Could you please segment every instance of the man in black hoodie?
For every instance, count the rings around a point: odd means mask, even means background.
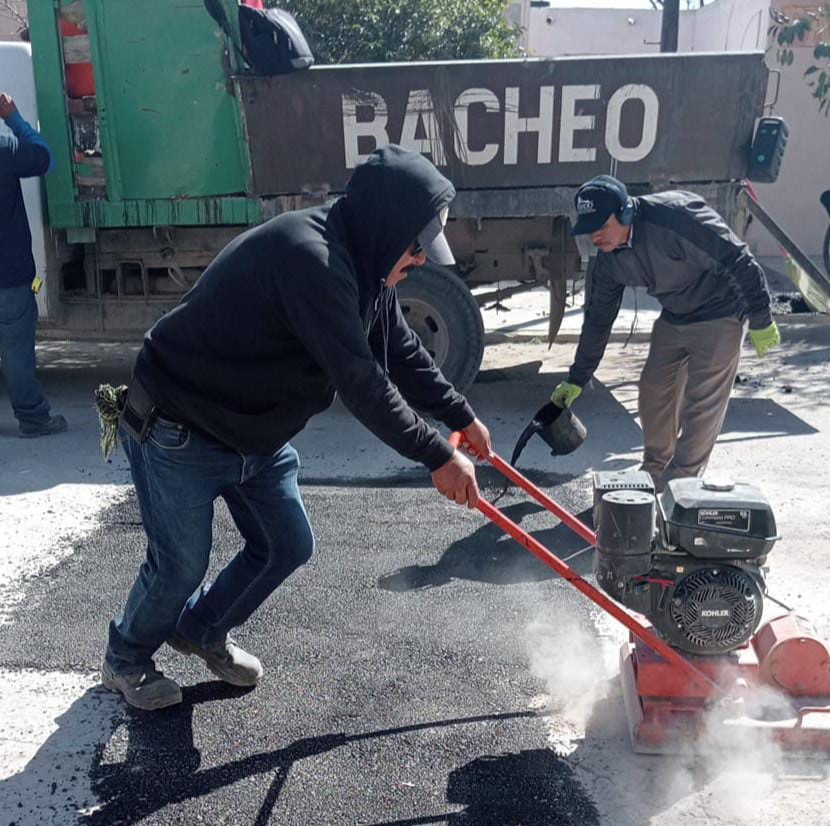
[[[311,557],[314,541],[297,485],[298,455],[289,443],[313,415],[327,409],[338,392],[344,404],[368,429],[403,456],[426,465],[436,488],[451,500],[475,508],[478,492],[473,465],[412,408],[417,408],[465,435],[477,451],[490,454],[490,436],[467,402],[442,375],[402,315],[393,286],[429,257],[444,265],[453,262],[442,228],[455,190],[430,162],[418,154],[390,146],[376,151],[354,173],[343,196],[330,206],[287,213],[241,235],[222,251],[179,305],[149,330],[136,362],[119,433],[130,463],[148,542],[147,555],[121,615],[111,622],[101,682],[140,709],[162,708],[182,701],[179,685],[156,670],[152,657],[164,641],[184,654],[197,654],[218,677],[237,685],[257,685],[263,673],[259,661],[235,644],[227,632],[244,622],[284,579]],[[210,587],[203,583],[211,549],[213,502],[222,496],[245,541],[243,549],[224,567]]]

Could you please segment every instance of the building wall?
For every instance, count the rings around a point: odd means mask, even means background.
[[[807,254],[819,257],[828,217],[817,201],[821,192],[830,188],[830,165],[821,163],[830,144],[830,119],[819,113],[817,104],[803,78],[804,69],[811,63],[813,42],[795,47],[795,62],[781,71],[779,97],[773,113],[785,118],[790,128],[790,138],[779,178],[775,184],[757,186],[763,203]],[[530,53],[539,56],[659,52],[661,12],[652,10],[567,8],[531,8],[527,42]],[[791,0],[716,0],[700,9],[680,12],[679,51],[721,51],[766,49],[770,5],[789,13],[815,8],[816,4],[795,3]],[[747,237],[758,256],[777,255],[777,245],[760,226],[752,226]],[[769,68],[778,70],[773,50],[768,57]],[[772,81],[770,99],[775,91]],[[830,40],[830,31],[823,39]]]
[[[644,53],[659,52],[662,12],[648,9],[551,8],[529,8],[528,48],[531,54],[542,56],[587,54]],[[680,12],[679,51],[703,51],[746,50],[765,48],[769,17],[769,0],[717,0],[704,8]]]
[[[830,163],[827,159],[830,145],[830,118],[819,112],[818,104],[804,78],[804,70],[814,62],[812,54],[815,43],[810,37],[802,44],[794,46],[794,64],[784,68],[777,65],[774,48],[768,55],[767,61],[770,68],[780,71],[780,87],[773,113],[783,117],[789,126],[790,134],[779,178],[774,184],[757,185],[760,200],[800,247],[810,256],[819,257],[828,221],[827,214],[819,202],[820,193],[830,188]],[[750,227],[749,240],[760,255],[774,255],[778,248],[761,227]],[[797,10],[792,2],[773,1],[772,6],[789,13]],[[830,41],[830,29],[823,36],[824,41]]]
[[[769,25],[769,0],[718,0],[710,4],[686,14],[685,18],[691,30],[689,48],[696,51],[733,51],[765,49],[767,40],[767,32]]]

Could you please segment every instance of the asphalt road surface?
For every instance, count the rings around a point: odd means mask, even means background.
[[[130,370],[131,353],[50,345],[40,352],[55,409],[70,415],[70,433],[29,444],[16,439],[6,410],[0,423],[0,826],[70,826],[74,824],[296,824],[301,826],[438,824],[620,826],[828,825],[830,790],[826,760],[798,766],[755,743],[742,743],[714,759],[640,757],[631,753],[620,694],[616,654],[624,634],[577,593],[477,514],[447,503],[428,486],[425,472],[397,459],[339,408],[315,419],[296,443],[304,463],[301,479],[318,544],[313,561],[287,581],[236,636],[262,659],[267,673],[261,687],[245,693],[214,680],[199,661],[162,648],[158,664],[184,686],[184,704],[159,713],[139,713],[96,685],[109,618],[120,608],[144,552],[144,538],[123,460],[101,463],[89,390],[101,379],[119,379]],[[830,336],[826,322],[782,324],[786,349],[761,364],[747,352],[713,464],[718,472],[757,482],[773,504],[784,539],[770,556],[770,591],[806,612],[824,637],[830,636],[828,529],[830,396]],[[589,470],[629,467],[637,462],[642,438],[636,422],[636,378],[646,347],[636,340],[627,348],[612,344],[595,384],[578,403],[590,437],[575,455],[553,462],[537,439],[521,458],[528,475],[584,520],[591,500]],[[561,375],[574,349],[529,343],[488,348],[486,367],[470,396],[503,453]],[[564,557],[579,551],[583,544],[539,507],[511,491],[501,503],[511,517]],[[226,510],[217,510],[214,571],[240,544]],[[481,474],[488,496],[500,487],[494,474]],[[590,571],[586,553],[572,562],[582,574]]]
[[[47,762],[57,750],[88,772],[98,808],[85,821],[91,824],[175,823],[388,824],[450,823],[519,824],[598,823],[596,809],[566,763],[548,746],[545,725],[531,706],[541,687],[528,671],[526,626],[547,602],[568,601],[575,615],[585,614],[584,606],[536,560],[476,515],[444,503],[427,487],[355,488],[312,486],[303,490],[318,539],[315,560],[275,593],[239,635],[240,642],[263,658],[267,677],[256,691],[239,691],[211,678],[200,662],[163,649],[160,666],[185,686],[183,706],[158,713],[139,713],[108,702],[101,688],[90,688],[66,711],[44,750]],[[4,667],[83,672],[99,665],[108,618],[117,610],[143,554],[145,540],[133,498],[106,511],[97,530],[73,556],[32,587],[12,627],[0,644]],[[507,513],[538,531],[539,539],[569,550],[580,546],[532,505],[508,504]],[[71,737],[80,719],[100,725],[102,745],[91,760],[60,741],[65,728]],[[215,564],[229,558],[239,545],[236,531],[223,509],[216,522]],[[26,771],[2,792],[13,803],[15,785],[27,789]],[[48,800],[50,781],[46,775],[42,791]],[[37,758],[26,770],[38,774]]]

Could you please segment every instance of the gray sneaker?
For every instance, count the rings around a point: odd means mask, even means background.
[[[21,421],[19,424],[19,436],[22,438],[33,438],[60,433],[66,431],[68,426],[65,418],[61,415],[55,415],[36,420],[28,421]]]
[[[145,710],[154,710],[182,703],[182,692],[177,683],[164,675],[153,666],[146,668],[137,667],[121,673],[115,673],[105,661],[101,670],[101,681],[103,686],[112,691],[122,694],[127,703],[137,708]]]
[[[208,647],[203,647],[174,632],[166,643],[179,653],[189,656],[194,654],[204,660],[210,670],[222,680],[236,686],[245,687],[256,686],[261,680],[263,673],[261,662],[254,656],[241,649],[230,636],[226,636],[224,642]]]

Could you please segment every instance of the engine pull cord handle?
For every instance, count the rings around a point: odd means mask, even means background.
[[[653,633],[648,627],[638,621],[620,605],[588,582],[546,547],[520,527],[486,499],[479,497],[477,509],[521,545],[606,612],[623,624],[630,632],[663,658],[683,670],[695,686],[712,688],[718,695],[725,694],[724,689]],[[488,457],[482,456],[465,438],[461,432],[453,432],[448,441],[455,450],[461,446],[483,458],[524,490],[576,533],[592,545],[596,546],[596,534],[540,490],[495,453]]]

